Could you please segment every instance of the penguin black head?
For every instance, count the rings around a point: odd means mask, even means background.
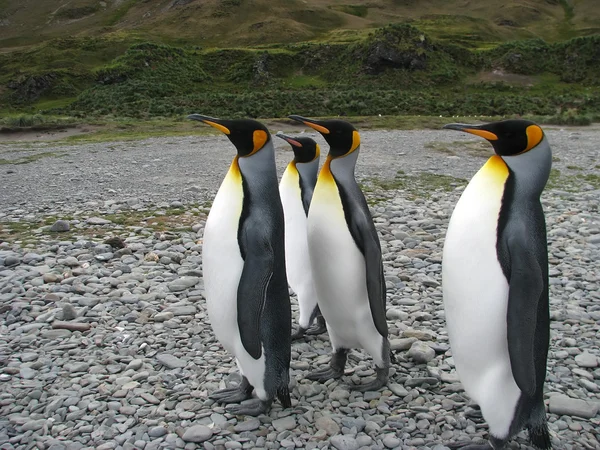
[[[544,131],[535,123],[527,120],[517,119],[512,119],[488,123],[481,125],[473,125],[453,123],[445,125],[443,128],[456,130],[470,133],[484,138],[489,141],[492,145],[496,154],[500,156],[513,156],[525,153],[534,148],[544,139]]]
[[[251,156],[263,148],[270,139],[270,134],[267,128],[260,122],[250,119],[241,119],[225,120],[197,114],[191,114],[186,118],[200,121],[217,129],[226,134],[229,139],[237,149],[238,156],[243,157]]]
[[[348,122],[336,119],[322,120],[320,121],[291,114],[290,119],[303,123],[319,132],[330,146],[329,155],[335,158],[344,156],[356,150],[360,145],[360,136],[357,130]]]
[[[309,163],[320,157],[320,150],[319,146],[312,138],[306,137],[302,137],[292,138],[281,133],[279,133],[274,135],[284,140],[290,144],[294,153],[294,161],[297,163]]]

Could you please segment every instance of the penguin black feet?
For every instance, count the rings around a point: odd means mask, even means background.
[[[246,403],[234,406],[230,406],[226,408],[226,412],[235,415],[259,416],[259,415],[268,413],[270,409],[272,404],[272,400],[267,401],[263,401],[259,399],[254,399]]]
[[[343,368],[342,370],[338,370],[331,367],[314,371],[308,374],[305,378],[312,381],[317,381],[322,383],[330,379],[336,379],[340,378],[344,373]]]
[[[309,328],[306,332],[307,335],[318,335],[327,332],[326,322],[323,316],[319,314],[316,318],[316,324]]]
[[[372,382],[363,384],[356,384],[348,385],[348,389],[360,392],[377,391],[386,385],[388,381],[389,373],[389,368],[382,368],[376,367],[376,378]]]
[[[454,445],[450,444],[446,444],[450,449],[455,450],[494,450],[494,446],[493,448],[489,443],[481,444],[466,444],[462,443],[465,445],[460,444],[456,444]],[[462,445],[463,446],[458,446],[458,445]]]
[[[475,404],[471,405],[470,405],[469,409],[466,409],[464,413],[465,417],[472,419],[474,419],[483,420],[483,416],[481,410],[479,406]]]
[[[329,367],[312,372],[307,375],[306,379],[314,381],[324,382],[330,379],[336,379],[340,378],[344,374],[344,370],[346,363],[347,358],[348,350],[344,349],[340,349],[335,352],[330,362]]]
[[[490,435],[487,443],[474,444],[469,442],[455,443],[449,443],[445,445],[453,450],[502,450],[506,448],[507,440],[495,438],[494,436]]]
[[[307,329],[300,326],[298,328],[291,336],[292,341],[294,341],[302,339],[307,333]]]
[[[215,392],[209,396],[210,399],[222,404],[235,403],[239,403],[252,397],[253,388],[246,377],[243,377],[241,382],[238,387],[228,388],[223,389]]]
[[[324,318],[320,313],[317,306],[316,311],[316,324],[308,328],[306,328],[299,326],[297,330],[293,333],[291,337],[292,341],[298,340],[302,338],[306,335],[317,335],[325,333],[327,331],[326,322]]]

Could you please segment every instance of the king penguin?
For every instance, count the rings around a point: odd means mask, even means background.
[[[237,152],[212,204],[205,226],[203,238],[203,274],[209,319],[214,332],[225,349],[235,357],[242,379],[240,386],[217,391],[210,396],[219,403],[237,403],[251,398],[254,390],[258,398],[228,409],[233,414],[254,416],[268,412],[276,395],[285,408],[292,406],[289,392],[291,348],[291,309],[285,264],[284,219],[282,206],[278,191],[278,184],[272,139],[267,127],[256,121],[247,119],[223,120],[193,113],[187,118],[200,121],[224,132],[236,148]]]
[[[540,197],[549,177],[552,161],[551,148],[542,129],[534,123],[526,120],[506,120],[481,125],[447,124],[444,128],[470,133],[489,140],[495,152],[469,182],[456,205],[450,220],[443,249],[442,282],[446,322],[450,345],[457,373],[467,394],[478,404],[489,427],[489,443],[478,445],[470,444],[462,449],[503,449],[511,439],[526,427],[533,445],[542,449],[551,448],[543,396],[549,340],[548,257],[545,219]]]
[[[320,149],[318,144],[310,137],[301,137],[293,138],[278,132],[277,136],[290,144],[294,154],[294,158],[288,165],[283,173],[279,187],[285,220],[285,227],[286,265],[288,282],[297,296],[300,312],[297,331],[292,335],[292,341],[302,338],[305,334],[314,335],[326,332],[325,320],[320,312],[313,278],[308,250],[307,233],[307,217],[319,169]],[[314,328],[309,328],[316,318],[317,324]]]
[[[350,123],[340,120],[315,120],[293,115],[289,117],[314,129],[322,135],[330,147],[326,161],[320,171],[308,214],[307,231],[310,257],[320,309],[326,321],[333,352],[329,367],[313,372],[306,377],[311,380],[324,381],[333,378],[340,378],[344,373],[348,351],[352,348],[363,348],[370,354],[376,364],[376,379],[369,383],[351,386],[353,390],[363,391],[378,390],[387,383],[391,358],[386,317],[386,291],[380,243],[366,200],[354,176],[355,167],[360,149],[360,137],[358,132]]]

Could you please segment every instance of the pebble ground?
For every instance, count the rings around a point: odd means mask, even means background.
[[[237,448],[376,449],[445,449],[445,443],[485,438],[488,429],[456,378],[445,329],[441,289],[441,254],[448,220],[465,184],[491,153],[486,143],[466,134],[445,131],[363,131],[357,177],[364,187],[382,243],[387,286],[390,339],[397,359],[387,389],[362,394],[345,390],[344,383],[364,381],[375,374],[369,356],[352,350],[344,379],[319,385],[303,378],[308,371],[328,362],[330,347],[326,334],[292,344],[292,408],[284,411],[277,402],[270,413],[256,418],[233,416],[207,398],[209,393],[238,379],[234,362],[215,340],[206,314],[201,267],[201,238],[210,203],[235,152],[225,136],[157,138],[142,141],[71,145],[52,142],[0,143],[0,449],[233,449]],[[546,130],[554,151],[554,172],[542,199],[548,227],[550,269],[551,341],[546,388],[546,400],[554,449],[600,449],[600,227],[598,210],[600,195],[600,130],[550,127]],[[280,176],[291,154],[283,141],[275,142]],[[529,448],[522,432],[509,448]],[[326,151],[327,146],[319,135],[315,137]],[[293,297],[294,319],[298,311]]]

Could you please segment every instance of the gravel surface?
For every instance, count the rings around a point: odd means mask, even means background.
[[[375,375],[370,359],[361,351],[351,351],[345,378],[321,384],[305,381],[304,374],[329,360],[330,346],[326,334],[292,344],[292,408],[284,411],[276,402],[270,414],[256,418],[231,416],[207,397],[213,390],[239,381],[235,364],[215,339],[207,319],[201,268],[201,237],[210,202],[235,152],[225,136],[161,138],[132,142],[60,146],[55,143],[0,144],[0,338],[0,448],[79,449],[245,448],[444,449],[443,443],[486,437],[487,427],[462,390],[455,373],[444,324],[440,279],[442,246],[448,219],[464,185],[491,153],[483,142],[453,131],[362,131],[362,149],[356,176],[363,181],[382,243],[388,291],[388,316],[391,344],[397,359],[387,389],[362,394],[345,390],[342,384]],[[545,396],[555,449],[600,449],[600,315],[599,130],[547,128],[555,159],[553,181],[542,197],[549,231],[551,302],[551,344]],[[283,142],[276,142],[279,174],[291,156]],[[510,448],[528,448],[523,432]],[[455,178],[426,176],[419,173],[448,175]],[[298,314],[293,296],[294,320]]]

